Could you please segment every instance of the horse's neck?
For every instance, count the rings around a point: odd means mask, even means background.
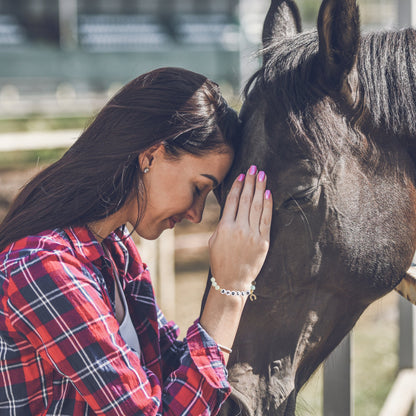
[[[361,50],[358,61],[358,68],[366,99],[366,105],[376,127],[384,128],[389,134],[416,137],[416,30],[406,28],[406,30],[376,33],[363,36],[361,46]]]

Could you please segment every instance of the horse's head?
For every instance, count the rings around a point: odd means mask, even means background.
[[[263,65],[247,86],[247,96],[241,112],[243,135],[233,168],[218,197],[222,202],[232,179],[252,163],[266,171],[274,200],[274,210],[270,251],[257,282],[257,301],[247,303],[229,362],[229,379],[233,386],[233,394],[222,410],[223,415],[294,415],[297,391],[350,330],[368,305],[394,288],[405,274],[416,247],[416,213],[415,170],[411,152],[411,138],[416,141],[415,128],[374,117],[374,112],[369,106],[372,82],[375,90],[386,81],[379,67],[362,69],[361,42],[358,10],[354,0],[325,0],[320,8],[317,31],[301,33],[299,14],[293,1],[272,1],[263,29]],[[414,115],[416,105],[390,100],[391,91],[379,91],[391,105],[403,106],[397,110],[390,108],[390,114],[405,112],[405,106],[412,105]],[[390,74],[390,89],[399,89]]]

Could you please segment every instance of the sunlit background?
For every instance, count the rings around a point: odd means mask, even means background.
[[[229,102],[238,110],[241,104],[241,92],[243,85],[259,64],[256,52],[259,48],[262,25],[269,4],[267,0],[0,0],[0,220],[18,189],[36,172],[59,157],[70,145],[97,111],[120,86],[142,73],[161,66],[178,66],[202,73],[219,83]],[[202,224],[198,226],[187,224],[178,226],[174,233],[168,231],[158,243],[136,240],[143,257],[151,269],[159,301],[168,318],[176,320],[185,334],[187,327],[198,315],[208,267],[207,241],[218,219],[218,209],[215,199],[210,196]],[[373,306],[360,321],[354,332],[354,409],[357,416],[377,415],[397,373],[398,317],[396,296],[392,294]],[[363,31],[407,26],[416,12],[410,10],[408,0],[359,0]],[[322,377],[319,371],[304,392],[298,404],[298,415],[322,415]],[[307,31],[315,27],[320,0],[298,0],[304,27]]]
[[[241,85],[257,65],[255,53],[260,40],[261,27],[269,0],[29,0],[0,0],[0,106],[1,118],[44,114],[49,117],[53,115],[88,115],[122,84],[142,73],[159,66],[182,66],[204,74],[222,84],[225,94],[238,96]],[[398,24],[398,3],[394,0],[360,0],[363,28],[391,27]],[[304,28],[313,27],[320,2],[314,0],[304,0],[299,2],[304,21]]]

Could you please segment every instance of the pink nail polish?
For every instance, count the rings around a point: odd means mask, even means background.
[[[265,179],[265,173],[264,171],[260,171],[258,175],[258,180],[259,182],[263,182]]]
[[[265,193],[265,199],[269,200],[271,196],[271,192],[270,190],[266,190]]]
[[[255,175],[257,171],[257,167],[254,165],[252,165],[249,170],[249,174],[251,175]]]
[[[245,174],[240,174],[237,179],[239,181],[237,182],[241,182],[244,181],[245,177]]]

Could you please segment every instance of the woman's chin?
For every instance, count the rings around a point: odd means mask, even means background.
[[[146,229],[144,230],[139,227],[135,229],[136,233],[142,238],[148,240],[155,240],[160,237],[160,236],[163,232],[164,231],[170,227],[165,227],[161,229]]]

